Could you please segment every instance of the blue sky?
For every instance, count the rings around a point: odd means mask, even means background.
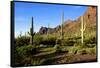
[[[51,4],[47,4],[33,3],[19,2],[15,2],[15,37],[19,35],[22,30],[22,33],[24,36],[25,32],[28,32],[30,28],[31,20],[32,15],[34,18],[34,31],[37,32],[38,32],[41,26],[47,27],[49,22],[50,27],[54,28],[55,27],[60,24],[61,24],[61,19],[62,11],[64,11],[64,21],[69,20],[67,19],[75,20],[80,16],[84,14],[87,9],[87,6],[77,6],[73,5],[75,6],[69,5],[63,5]]]

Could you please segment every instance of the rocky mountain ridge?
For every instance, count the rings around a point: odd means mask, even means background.
[[[84,22],[86,24],[86,29],[89,29],[90,30],[94,29],[93,27],[95,27],[96,26],[96,14],[97,14],[96,7],[95,6],[89,6],[86,12],[83,14]],[[63,33],[68,35],[69,34],[70,35],[70,34],[75,34],[76,35],[77,34],[78,35],[81,27],[81,16],[77,20],[73,21],[69,19],[69,20],[65,21],[63,25]],[[48,31],[50,34],[56,34],[56,33],[60,33],[60,30],[61,30],[61,26],[59,25],[57,27],[54,28],[41,27],[39,31],[39,34],[46,34]],[[87,32],[87,30],[86,31]],[[92,32],[90,31],[90,32]],[[95,28],[96,29],[96,28]],[[77,33],[78,33],[78,34]]]

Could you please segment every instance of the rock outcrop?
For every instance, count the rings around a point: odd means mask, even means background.
[[[92,6],[90,6],[86,9],[88,10],[83,14],[85,25],[86,23],[86,28],[90,30],[91,29],[96,26],[96,16],[97,18],[96,13],[97,15],[96,7]],[[70,33],[74,34],[78,33],[79,34],[81,22],[80,24],[81,20],[81,18],[79,17],[78,19],[74,21],[70,20],[70,19],[64,22],[63,28],[64,34],[72,34]],[[59,24],[57,27],[53,28],[41,27],[39,31],[39,34],[46,34],[48,31],[48,29],[50,34],[61,32],[60,31],[61,27]]]

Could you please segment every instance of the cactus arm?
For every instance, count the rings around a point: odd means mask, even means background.
[[[86,24],[84,22],[84,32],[86,28]]]

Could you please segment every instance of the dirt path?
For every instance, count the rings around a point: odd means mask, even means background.
[[[76,54],[71,55],[73,54],[63,53],[58,53],[52,52],[54,53],[46,54],[42,54],[42,53],[34,55],[34,57],[43,59],[44,58],[47,60],[42,64],[44,65],[57,64],[62,64],[75,63],[89,62],[92,62],[97,61],[96,55],[92,55],[86,54],[82,55]]]
[[[96,55],[74,55],[72,61],[73,62],[87,62],[96,61]]]
[[[62,64],[75,63],[80,63],[87,62],[91,62],[98,61],[96,59],[96,55],[66,55],[68,56],[64,55],[60,55],[56,56],[51,58],[53,59],[50,59],[44,63],[49,64]]]
[[[51,64],[62,64],[65,63],[63,64],[68,63],[79,63],[88,62],[92,62],[96,61],[96,56],[94,55],[68,55],[70,56],[66,55],[68,56],[61,57],[54,60],[52,61],[55,62]]]

